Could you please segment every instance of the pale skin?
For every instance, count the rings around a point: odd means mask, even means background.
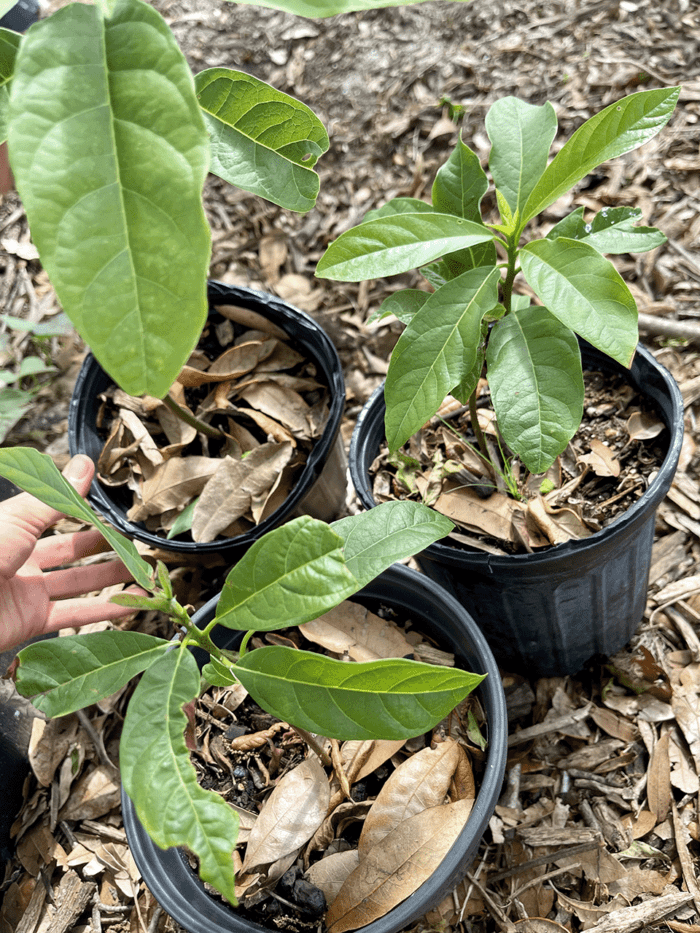
[[[129,582],[133,579],[119,559],[84,566],[64,567],[74,561],[107,549],[104,540],[97,529],[41,537],[43,532],[64,516],[25,493],[0,503],[0,652],[38,636],[54,632],[62,628],[121,618],[134,610],[111,603],[105,595],[85,596],[116,584]],[[94,465],[88,456],[76,455],[62,472],[81,496],[86,495],[94,474]],[[128,592],[143,593],[138,587],[131,587]]]

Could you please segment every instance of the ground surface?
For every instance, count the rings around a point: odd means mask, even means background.
[[[215,239],[211,276],[275,292],[308,311],[326,327],[342,356],[347,385],[346,440],[360,408],[381,379],[398,332],[392,324],[365,328],[364,319],[397,282],[338,285],[313,280],[314,266],[329,241],[392,195],[424,196],[458,135],[445,102],[464,106],[463,138],[484,157],[488,150],[482,119],[491,102],[510,93],[534,103],[554,102],[563,138],[601,107],[638,88],[683,84],[680,104],[666,132],[642,150],[600,170],[573,202],[591,208],[635,204],[670,237],[668,244],[637,259],[620,258],[619,264],[639,301],[646,341],[677,377],[686,402],[686,439],[674,488],[659,512],[658,540],[645,623],[634,644],[617,658],[613,671],[599,666],[580,677],[536,681],[505,675],[512,717],[508,788],[466,882],[429,922],[437,929],[544,931],[529,918],[549,918],[546,929],[636,930],[662,922],[680,933],[700,930],[698,783],[700,762],[700,508],[697,409],[700,375],[697,343],[658,338],[678,322],[690,336],[700,322],[700,6],[691,0],[594,0],[444,3],[351,15],[317,23],[270,11],[200,0],[157,3],[197,71],[217,64],[245,70],[304,100],[325,120],[332,147],[320,164],[322,187],[317,209],[298,217],[211,179],[205,197]],[[0,931],[150,931],[175,929],[142,886],[123,841],[114,761],[122,706],[115,704],[64,724],[60,737],[38,740],[34,763],[47,785],[32,783],[18,826],[24,831],[17,858],[8,870]],[[0,205],[0,296],[3,310],[39,322],[58,310],[45,276],[27,249],[28,231],[18,198],[9,194]],[[50,351],[61,374],[40,395],[7,442],[32,443],[65,461],[67,404],[82,349],[72,338],[54,339]],[[100,902],[62,927],[48,902],[93,897],[95,882]],[[4,351],[3,368],[17,367],[30,346],[21,332],[10,333]],[[177,572],[187,601],[198,602],[205,590],[201,574],[184,569]],[[559,203],[545,220],[550,223],[571,206]]]

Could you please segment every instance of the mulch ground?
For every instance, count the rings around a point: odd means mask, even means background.
[[[541,933],[557,930],[631,931],[657,927],[687,933],[700,931],[699,855],[700,693],[700,425],[700,296],[700,6],[692,0],[586,0],[438,3],[342,16],[318,23],[271,11],[201,0],[163,0],[157,3],[197,71],[216,65],[243,69],[302,99],[324,120],[332,148],[319,164],[321,191],[316,210],[296,216],[210,178],[204,197],[213,232],[212,277],[273,292],[311,313],[328,330],[341,355],[348,389],[343,435],[348,441],[358,412],[384,374],[398,331],[395,324],[364,325],[369,312],[393,289],[412,284],[411,276],[352,285],[314,280],[314,267],[328,242],[392,196],[426,197],[436,170],[461,134],[481,156],[489,151],[482,120],[492,101],[510,94],[538,104],[550,99],[558,113],[561,141],[598,109],[639,88],[683,84],[679,106],[666,130],[643,149],[595,171],[568,203],[558,202],[546,216],[548,225],[579,203],[594,211],[604,206],[638,205],[645,223],[661,227],[669,243],[637,258],[615,257],[640,306],[643,340],[678,379],[686,406],[686,438],[674,487],[659,512],[647,612],[641,629],[628,650],[579,676],[530,681],[503,672],[510,710],[511,752],[503,797],[464,884],[420,928]],[[0,932],[152,933],[178,929],[143,886],[126,847],[119,807],[116,759],[124,697],[56,725],[37,726],[33,748],[34,770],[18,822],[18,854],[6,867]],[[0,204],[0,303],[5,312],[39,323],[59,311],[45,274],[27,249],[29,233],[19,199],[11,193]],[[72,337],[53,338],[49,349],[59,374],[37,394],[31,409],[5,443],[31,443],[65,463],[67,403],[84,348]],[[1,350],[3,369],[16,368],[33,347],[29,336],[9,330]],[[175,573],[187,602],[201,602],[205,588],[201,572],[181,567]],[[459,128],[450,119],[450,104],[464,108]],[[154,631],[159,621],[151,617],[142,624]]]

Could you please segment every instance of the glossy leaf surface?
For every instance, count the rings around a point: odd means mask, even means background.
[[[642,215],[641,209],[628,207],[604,208],[596,214],[588,224],[584,220],[584,207],[579,207],[552,228],[547,235],[547,240],[562,237],[584,241],[601,253],[614,254],[629,252],[643,252],[653,249],[667,241],[663,233],[654,227],[634,226]]]
[[[18,691],[49,717],[62,716],[95,703],[116,692],[134,676],[145,670],[167,650],[169,642],[144,633],[121,631],[103,631],[39,641],[27,646],[19,654],[19,666],[16,679]]]
[[[429,298],[404,331],[392,353],[385,388],[387,408],[385,423],[389,450],[396,450],[433,415],[449,391],[473,369],[480,340],[482,319],[497,304],[497,291],[500,274],[497,268],[481,267],[469,271],[447,283]]]
[[[362,223],[364,223],[386,217],[396,216],[400,214],[421,213],[433,213],[435,209],[432,205],[419,199],[408,197],[397,197],[390,200],[378,208],[368,211],[362,219]]]
[[[230,572],[223,587],[216,614],[217,622],[233,629],[267,631],[304,623],[320,615],[359,589],[361,585],[346,566],[342,551],[343,539],[322,522],[304,516],[270,532],[256,542]]]
[[[199,857],[199,876],[210,883],[230,901],[235,904],[233,854],[238,832],[238,816],[219,794],[200,788],[185,742],[184,733],[187,720],[182,708],[199,693],[200,673],[190,651],[177,649],[168,652],[144,673],[130,702],[120,742],[120,765],[123,784],[144,827],[155,843],[163,848],[184,844]]]
[[[526,280],[543,303],[563,324],[626,367],[631,365],[638,340],[636,304],[628,288],[612,263],[587,243],[561,237],[555,240],[536,240],[523,247],[520,254],[521,267]]]
[[[557,131],[557,119],[553,106],[548,102],[541,106],[535,106],[513,97],[505,97],[495,102],[486,115],[485,124],[492,146],[488,164],[496,187],[506,199],[513,214],[523,210],[528,198],[546,167],[550,148]]]
[[[367,320],[368,324],[382,319],[392,314],[404,324],[408,324],[415,314],[424,304],[429,297],[430,293],[416,289],[404,289],[391,295],[383,301],[380,307]]]
[[[75,490],[60,473],[50,457],[32,448],[15,447],[0,450],[0,474],[22,489],[57,511],[94,525],[102,534],[127,567],[137,583],[145,589],[153,589],[152,570],[148,563],[141,558],[134,544],[101,521]]]
[[[164,396],[196,343],[207,313],[206,284],[211,241],[200,198],[209,160],[207,136],[189,68],[167,24],[151,6],[138,0],[118,0],[112,16],[105,21],[97,7],[74,3],[32,26],[20,46],[10,93],[9,155],[37,249],[65,310],[106,371],[130,394]]]
[[[487,351],[489,383],[499,428],[507,444],[533,474],[545,472],[579,427],[583,411],[584,389],[580,353],[575,334],[544,308],[531,307],[516,314],[511,314],[497,322],[492,329]]]
[[[348,281],[357,281],[401,273],[430,262],[445,254],[491,240],[492,233],[482,225],[443,213],[418,211],[420,212],[400,214],[367,221],[344,233],[330,245],[318,264],[316,272],[317,277]]]
[[[349,570],[362,586],[369,582],[394,563],[421,551],[431,544],[450,533],[453,523],[433,510],[419,503],[404,501],[395,501],[382,504],[370,510],[333,522],[331,529],[344,540],[344,556]]]
[[[668,121],[675,107],[680,91],[679,86],[638,92],[612,104],[589,119],[574,133],[550,163],[528,198],[521,219],[521,225],[533,218],[600,164],[636,148],[654,137]]]
[[[484,677],[455,669],[442,668],[402,659],[396,659],[350,664],[315,653],[274,646],[257,649],[246,654],[237,662],[235,670],[240,680],[259,705],[278,718],[316,733],[342,739],[401,739],[421,734],[450,712]]]
[[[16,56],[21,37],[17,32],[4,28],[0,28],[0,144],[7,139],[9,107],[9,89],[14,71]],[[0,7],[0,16],[4,14]]]
[[[195,80],[197,96],[209,130],[211,150],[211,172],[241,188],[291,210],[303,212],[313,207],[319,190],[319,177],[312,169],[317,160],[329,147],[328,136],[322,123],[307,106],[250,75],[224,68],[215,68],[199,73]]]

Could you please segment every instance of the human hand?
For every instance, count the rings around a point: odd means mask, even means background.
[[[97,529],[40,538],[42,533],[63,516],[25,492],[0,503],[0,652],[35,637],[69,626],[79,626],[100,621],[113,620],[131,613],[133,609],[110,603],[103,596],[75,597],[133,579],[121,560],[113,560],[88,566],[51,570],[104,549],[104,539]],[[81,496],[86,496],[94,474],[94,464],[86,455],[76,455],[62,473]],[[135,587],[129,591],[144,594],[140,588]]]

